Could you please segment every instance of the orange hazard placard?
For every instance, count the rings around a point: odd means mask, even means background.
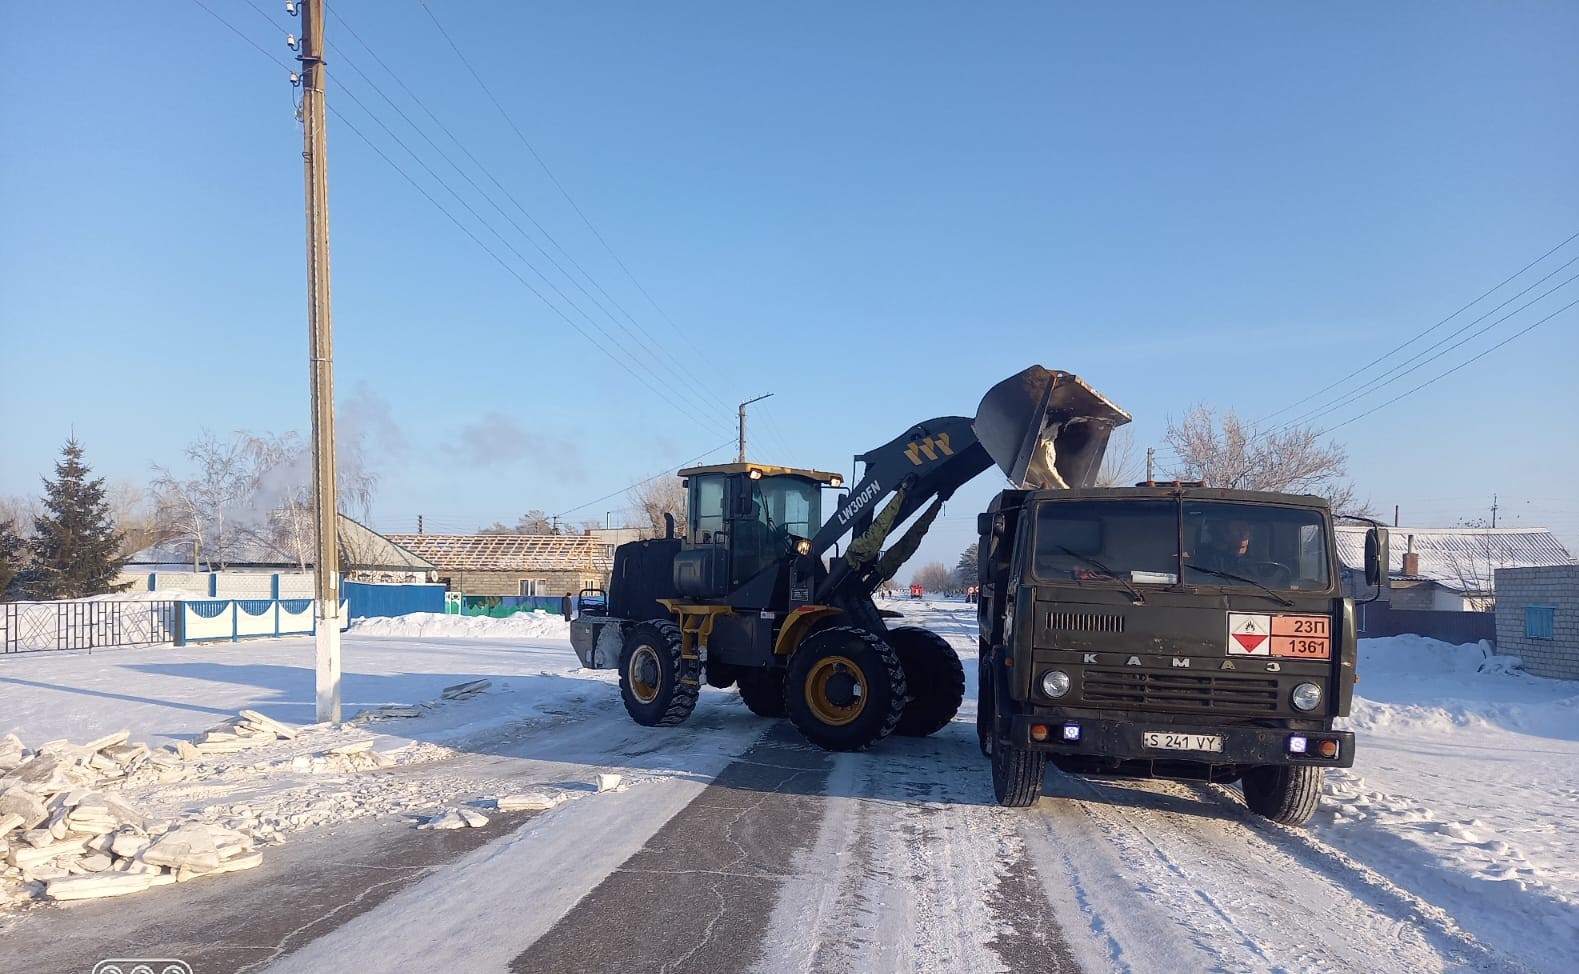
[[[1271,619],[1271,639],[1270,651],[1273,656],[1288,658],[1323,659],[1330,658],[1331,646],[1331,619],[1325,616],[1277,615]]]
[[[1330,634],[1331,620],[1325,616],[1285,615],[1275,615],[1271,621],[1271,635],[1326,639]]]

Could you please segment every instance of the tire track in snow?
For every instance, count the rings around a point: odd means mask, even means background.
[[[760,974],[842,974],[847,971],[1005,971],[1056,974],[1078,970],[1015,828],[1013,813],[992,805],[990,783],[968,724],[958,722],[928,740],[893,738],[866,754],[836,756],[827,786],[826,811],[817,839],[803,854],[799,878],[786,884],[772,918],[763,961],[754,970]]]
[[[1048,892],[1092,916],[1088,949],[1119,971],[1179,970],[1314,971],[1385,970],[1430,971],[1519,971],[1527,969],[1465,933],[1440,910],[1306,834],[1255,820],[1221,787],[1162,782],[1105,782],[1048,772],[1048,793],[1021,829],[1033,856],[1046,855],[1063,870],[1062,878],[1044,870],[1044,881],[1068,883],[1068,893]]]

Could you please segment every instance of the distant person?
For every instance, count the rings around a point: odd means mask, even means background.
[[[561,603],[561,612],[564,618],[567,622],[571,621],[573,613],[573,599],[571,593],[567,591],[563,597]]]

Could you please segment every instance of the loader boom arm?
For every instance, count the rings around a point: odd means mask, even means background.
[[[854,582],[868,595],[896,571],[920,541],[940,506],[961,486],[995,464],[1019,487],[1086,487],[1095,481],[1111,430],[1131,417],[1072,374],[1032,366],[996,384],[983,398],[974,419],[945,415],[917,424],[887,443],[855,458],[864,464],[863,476],[811,540],[811,556],[821,558],[846,532],[851,534],[850,546],[818,587],[817,601],[827,601]],[[890,557],[878,558],[891,531],[930,504],[934,506],[896,544]]]

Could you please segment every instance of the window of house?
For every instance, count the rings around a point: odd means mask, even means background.
[[[524,596],[542,596],[548,594],[546,580],[542,579],[520,579],[519,584],[519,595]]]
[[[1536,639],[1554,639],[1555,606],[1530,605],[1525,607],[1525,631],[1526,637]]]

